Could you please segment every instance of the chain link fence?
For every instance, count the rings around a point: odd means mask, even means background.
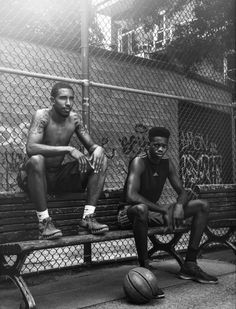
[[[39,108],[50,107],[50,89],[57,80],[67,79],[74,88],[76,102],[74,107],[90,130],[94,140],[105,148],[108,159],[108,171],[105,186],[105,190],[114,190],[123,188],[129,160],[148,147],[147,134],[149,128],[155,125],[166,126],[171,132],[169,155],[173,160],[185,187],[194,197],[196,184],[233,183],[236,177],[235,117],[235,67],[235,32],[234,1],[166,0],[96,0],[90,1],[66,0],[21,0],[0,1],[2,16],[0,25],[0,191],[19,191],[16,181],[17,170],[25,155],[25,142],[32,115]],[[63,261],[51,266],[50,256],[62,252],[58,251],[34,252],[27,263],[26,272],[83,263],[82,248],[73,247],[64,252]],[[96,244],[93,249],[93,260],[97,261],[136,255],[132,239],[112,243]],[[172,202],[176,195],[168,182],[161,198],[163,203]],[[83,101],[85,90],[89,98],[89,109],[85,111]],[[180,249],[186,248],[188,234],[180,244]],[[74,137],[71,144],[83,149]],[[86,87],[83,79],[88,79],[90,83]],[[88,112],[88,117],[83,117],[84,112]],[[128,248],[124,253],[123,247]]]

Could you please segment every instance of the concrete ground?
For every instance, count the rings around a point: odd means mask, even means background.
[[[60,274],[56,273],[29,277],[26,280],[35,299],[37,305],[37,309],[77,309],[81,308],[102,309],[152,308],[157,307],[161,309],[188,309],[192,308],[201,309],[211,308],[218,309],[235,309],[236,299],[235,295],[236,271],[236,257],[231,250],[222,250],[203,255],[198,264],[209,273],[219,276],[219,282],[217,285],[201,284],[191,281],[180,280],[176,276],[180,266],[172,259],[154,261],[153,264],[156,268],[154,272],[158,279],[159,285],[164,291],[166,297],[161,300],[153,300],[144,305],[135,305],[128,303],[124,295],[122,285],[124,277],[129,270],[137,266],[135,262],[120,263],[107,266],[101,266],[81,271],[64,271]],[[0,309],[18,309],[21,301],[21,296],[18,290],[10,283],[0,283]]]

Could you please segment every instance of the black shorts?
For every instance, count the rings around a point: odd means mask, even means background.
[[[130,228],[132,225],[132,223],[127,214],[129,208],[133,207],[135,205],[125,205],[119,210],[118,215],[118,223],[120,224],[121,228]],[[148,213],[148,226],[151,227],[164,226],[165,224],[162,214],[158,212],[154,212],[149,210]],[[170,220],[172,221],[174,208],[174,203],[173,203],[166,206],[168,215]]]
[[[87,186],[88,181],[89,177],[93,171],[90,165],[88,163],[87,172],[82,174],[79,170],[79,166],[77,161],[72,161],[67,163],[63,164],[56,168],[50,168],[46,169],[47,191],[48,193],[69,192],[84,192]],[[17,178],[18,185],[23,191],[28,192],[28,179],[27,174],[25,168],[25,163],[20,168]]]

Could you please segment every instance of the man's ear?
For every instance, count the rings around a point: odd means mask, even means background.
[[[55,98],[51,96],[50,99],[51,102],[54,103],[55,103]]]

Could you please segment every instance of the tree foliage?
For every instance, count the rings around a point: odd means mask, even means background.
[[[220,61],[222,67],[222,58],[230,51],[235,50],[235,0],[144,0],[134,0],[132,7],[129,10],[125,17],[130,27],[137,27],[141,25],[146,32],[154,30],[154,25],[158,24],[160,20],[160,13],[164,10],[167,19],[172,23],[173,31],[173,38],[165,47],[165,55],[173,61],[177,59],[185,68],[192,68],[198,63],[207,58],[217,67]],[[158,51],[153,57],[159,57]]]
[[[4,0],[0,0],[1,11],[0,28],[0,35],[14,38],[22,40],[31,41],[42,44],[47,45],[64,48],[76,48],[80,47],[81,31],[81,5],[80,0]],[[91,28],[89,32],[89,42],[101,42],[103,38],[101,30],[96,22],[95,16],[91,14]]]
[[[196,63],[200,62],[206,58],[212,62],[217,69],[220,62],[222,66],[222,58],[227,55],[228,52],[235,50],[235,0],[226,0],[228,1],[220,0],[195,0],[193,8],[193,18],[189,21],[175,25],[174,38],[173,40],[167,49],[168,54],[172,54],[175,53],[175,57],[187,68],[194,66]]]

